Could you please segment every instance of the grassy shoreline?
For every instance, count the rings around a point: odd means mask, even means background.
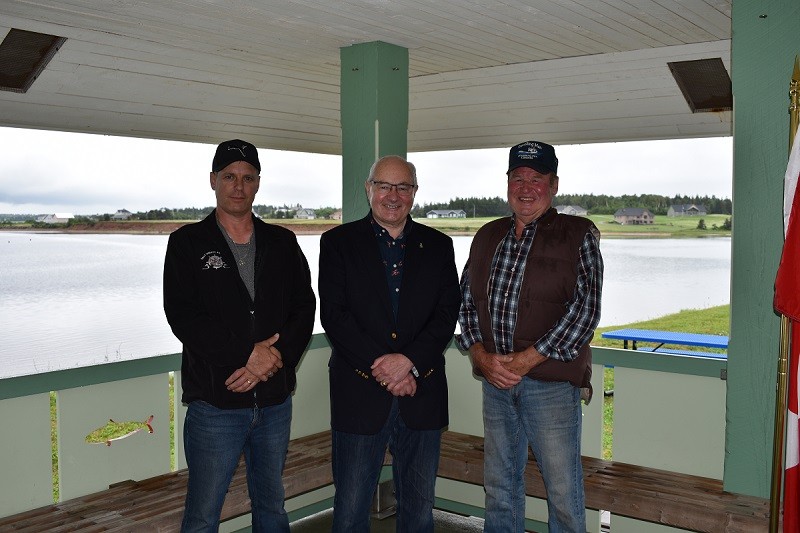
[[[612,215],[591,215],[587,217],[594,222],[604,238],[676,238],[729,237],[732,231],[722,229],[728,215],[714,215],[686,217],[657,217],[655,223],[650,225],[620,225],[614,222]],[[195,221],[100,221],[90,224],[57,225],[50,227],[20,223],[0,225],[0,230],[41,232],[46,233],[112,233],[135,234],[168,234],[181,226]],[[482,226],[497,217],[483,217],[481,218],[439,219],[417,218],[416,221],[453,236],[471,236]],[[339,225],[341,221],[329,220],[264,219],[265,222],[278,225],[291,230],[297,234],[307,235],[320,234],[326,230]],[[698,229],[698,224],[702,218],[707,229]]]
[[[686,238],[709,237],[731,237],[731,231],[722,229],[726,220],[731,218],[727,215],[715,215],[684,217],[674,217],[658,216],[654,224],[648,225],[621,225],[614,222],[613,215],[591,215],[586,217],[593,221],[600,231],[603,238]],[[417,221],[440,230],[450,235],[472,235],[482,226],[497,217],[486,217],[484,218],[447,219],[414,219]],[[697,229],[701,218],[704,222],[707,229],[703,230]]]

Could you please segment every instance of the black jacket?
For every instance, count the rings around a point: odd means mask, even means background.
[[[255,300],[252,301],[236,267],[234,258],[212,212],[204,221],[182,227],[171,234],[167,248],[164,271],[164,310],[173,332],[183,345],[181,374],[184,404],[200,399],[222,409],[281,404],[296,387],[295,369],[312,334],[316,304],[311,284],[308,265],[293,233],[283,228],[265,223],[254,217],[256,251],[255,264]],[[281,336],[275,345],[281,354],[284,366],[273,377],[246,393],[237,393],[226,390],[225,381],[236,369],[245,366],[255,343],[270,338],[276,331]]]
[[[389,353],[402,353],[411,359],[419,373],[416,396],[399,399],[400,415],[410,429],[440,429],[448,424],[447,387],[443,352],[452,339],[460,302],[460,295],[451,237],[416,222],[407,237],[402,284],[397,319],[393,314],[384,267],[369,216],[328,231],[321,236],[319,285],[321,320],[332,347],[332,355],[329,363],[332,425],[335,430],[359,434],[376,434],[387,419],[393,396],[379,385],[371,375],[370,366],[377,357]]]

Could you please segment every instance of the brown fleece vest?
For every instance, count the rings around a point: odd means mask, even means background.
[[[592,223],[589,219],[559,214],[552,208],[538,220],[533,243],[527,258],[524,276],[520,291],[517,318],[513,336],[513,351],[521,351],[533,344],[552,328],[567,311],[567,304],[573,296],[577,280],[577,269],[582,242]],[[472,297],[477,310],[479,326],[485,348],[490,352],[496,352],[489,309],[488,284],[492,260],[500,243],[511,227],[511,219],[507,217],[486,224],[475,234],[470,251],[469,276]],[[568,363],[550,358],[527,373],[529,378],[546,381],[568,381],[577,387],[590,387],[591,369],[591,351],[588,342],[579,349],[578,357]]]

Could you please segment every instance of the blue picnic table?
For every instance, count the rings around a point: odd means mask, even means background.
[[[661,348],[665,345],[695,346],[718,349],[727,349],[729,336],[642,329],[630,328],[625,329],[613,330],[602,333],[603,338],[623,340],[623,348],[627,349],[629,340],[634,350],[638,350],[671,354],[676,355],[688,355],[718,358],[727,358],[727,354]],[[644,342],[657,343],[657,347],[637,348],[637,342]]]

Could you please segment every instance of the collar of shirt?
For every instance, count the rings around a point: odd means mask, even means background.
[[[531,233],[535,231],[537,224],[541,217],[524,225],[522,235],[520,240],[523,239]],[[516,240],[516,224],[517,220],[516,215],[512,214],[511,221],[511,226],[509,232]]]
[[[410,215],[408,215],[402,232],[397,239],[392,238],[388,231],[377,222],[370,213],[370,223],[376,238],[383,238],[389,241],[402,241],[404,242],[407,235],[411,233],[414,223]]]
[[[401,284],[403,272],[405,250],[407,238],[413,227],[413,223],[410,216],[408,217],[402,233],[398,238],[392,238],[388,231],[378,224],[372,216],[370,216],[370,222],[377,241],[381,259],[384,265],[386,278],[389,291],[389,295],[395,317],[397,316]]]

